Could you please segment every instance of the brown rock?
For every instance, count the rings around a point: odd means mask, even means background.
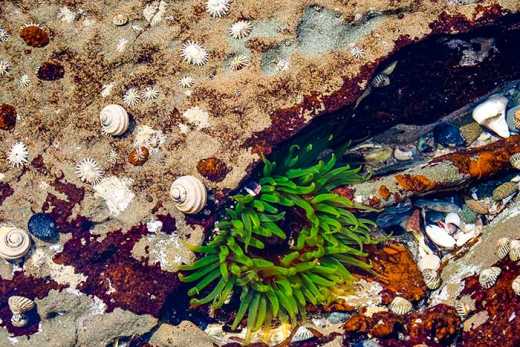
[[[50,81],[52,81],[60,79],[64,77],[64,69],[62,65],[56,62],[45,62],[44,64],[40,66],[37,73],[37,77],[41,80]]]
[[[413,312],[407,317],[406,329],[409,335],[411,342],[416,343],[422,343],[433,339],[440,342],[448,340],[458,332],[461,321],[453,307],[441,304],[430,308],[422,312]]]
[[[149,150],[145,147],[144,146],[140,148],[136,148],[131,151],[129,155],[128,160],[132,165],[137,166],[142,166],[147,160],[149,156]]]
[[[0,129],[4,130],[8,130],[13,129],[16,123],[16,114],[17,116],[16,110],[14,107],[8,104],[1,104],[0,107]]]
[[[206,159],[200,160],[197,165],[197,169],[201,175],[210,180],[216,182],[222,181],[230,170],[223,161],[215,157],[211,157]]]
[[[28,45],[32,47],[42,47],[46,46],[49,42],[49,37],[48,33],[37,25],[30,25],[23,28],[20,32],[20,36],[24,41]]]

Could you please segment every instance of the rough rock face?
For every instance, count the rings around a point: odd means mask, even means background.
[[[24,228],[34,211],[51,213],[60,231],[60,241],[50,244],[37,240],[23,264],[0,263],[0,285],[1,345],[102,346],[117,341],[120,336],[142,335],[151,331],[182,289],[174,271],[179,263],[191,257],[180,241],[202,241],[202,231],[215,221],[210,213],[187,218],[176,210],[167,193],[172,179],[189,174],[199,176],[215,195],[207,212],[244,178],[262,153],[267,153],[321,115],[342,109],[348,114],[382,61],[397,49],[433,34],[463,32],[520,11],[520,4],[515,0],[481,1],[415,1],[371,0],[355,2],[320,0],[308,6],[302,1],[271,0],[268,7],[258,1],[233,2],[227,15],[220,19],[209,16],[202,1],[60,1],[6,0],[0,5],[0,26],[9,36],[0,42],[0,60],[6,71],[0,71],[0,104],[11,105],[0,132],[0,222],[7,221]],[[125,106],[132,120],[126,135],[115,138],[101,134],[99,111],[110,102]],[[20,331],[9,325],[10,313],[5,303],[10,295],[22,295],[36,299],[39,319]],[[95,160],[106,178],[96,189],[76,176],[76,162],[88,157]],[[182,46],[192,40],[208,50],[208,64],[192,66],[181,57]],[[7,157],[12,144],[22,141],[29,151],[25,167],[13,167]],[[133,149],[144,141],[150,146],[150,158],[141,166],[133,166],[125,160]],[[229,27],[242,18],[252,21],[251,34],[243,39],[230,38]],[[154,335],[154,342],[167,345],[169,332],[183,337],[183,328],[162,324]],[[159,245],[167,236],[175,239],[179,252],[162,252]],[[199,333],[185,336],[186,345],[199,343]],[[233,64],[240,55],[250,62],[238,69]],[[193,86],[178,85],[182,77],[193,77]],[[23,29],[33,22],[38,28]],[[117,21],[119,14],[127,21]]]

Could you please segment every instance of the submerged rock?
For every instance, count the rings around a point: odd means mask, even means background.
[[[445,147],[460,147],[465,145],[465,141],[460,132],[459,128],[451,124],[447,123],[441,123],[436,125],[433,131],[435,140],[435,142],[444,146]]]

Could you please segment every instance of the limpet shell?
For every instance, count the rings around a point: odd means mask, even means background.
[[[12,260],[17,259],[24,256],[29,250],[31,246],[31,240],[29,234],[25,230],[9,225],[0,225],[0,257],[1,257],[7,260]]]
[[[511,260],[516,262],[516,261],[520,260],[520,240],[511,240],[510,245],[509,257]]]
[[[111,104],[106,106],[101,110],[100,115],[100,119],[102,127],[103,132],[114,136],[118,136],[123,134],[127,131],[129,124],[129,117],[127,112],[122,106],[115,104]]]
[[[413,307],[411,302],[406,299],[402,297],[396,296],[390,304],[389,307],[392,312],[398,315],[403,315],[411,311]]]
[[[314,337],[314,334],[307,328],[303,326],[302,326],[298,328],[293,337],[291,341],[291,343],[294,343],[304,341],[310,339]]]
[[[193,176],[182,176],[173,182],[170,189],[170,194],[175,203],[176,207],[182,212],[189,214],[194,214],[200,212],[206,204],[207,200],[207,192],[205,187],[200,180]]]
[[[509,238],[505,237],[504,238],[500,238],[497,242],[497,246],[496,255],[500,258],[498,259],[502,259],[504,258],[509,254],[511,247],[510,243],[511,241]]]
[[[520,153],[514,153],[510,158],[510,163],[512,167],[518,170],[520,170]]]
[[[480,124],[496,133],[499,137],[507,138],[511,135],[505,118],[505,113],[508,100],[506,97],[499,95],[492,95],[485,101],[475,107],[472,113],[473,119]]]
[[[518,183],[511,182],[507,182],[502,184],[495,188],[495,189],[492,196],[494,201],[500,201],[510,196],[518,191]]]
[[[520,276],[519,274],[512,282],[512,288],[515,294],[520,296]]]
[[[116,14],[112,19],[112,23],[117,26],[123,26],[128,23],[128,18],[126,15],[122,14]]]
[[[434,290],[440,287],[441,283],[441,279],[437,271],[436,271],[432,269],[425,269],[423,272],[423,278],[426,285],[429,289]]]
[[[482,270],[479,276],[479,282],[484,289],[488,289],[492,287],[495,283],[501,272],[501,269],[498,267],[491,267],[486,269]]]
[[[469,199],[465,201],[465,205],[472,211],[478,214],[480,214],[485,215],[489,213],[490,206],[486,203],[482,201]]]
[[[462,301],[457,301],[455,305],[455,309],[457,313],[460,318],[465,318],[471,310],[468,304]]]

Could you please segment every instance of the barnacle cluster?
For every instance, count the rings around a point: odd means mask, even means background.
[[[378,242],[369,235],[373,222],[357,217],[351,211],[365,209],[348,199],[333,192],[336,187],[361,181],[365,178],[348,165],[338,165],[334,154],[326,161],[321,160],[311,166],[302,165],[303,152],[294,145],[284,163],[278,167],[275,162],[264,160],[263,176],[260,180],[261,189],[258,194],[234,195],[234,206],[226,210],[223,218],[216,224],[218,232],[207,244],[195,247],[193,251],[205,255],[192,264],[183,266],[184,273],[179,276],[182,281],[196,283],[188,292],[193,306],[211,304],[212,309],[217,309],[229,302],[233,295],[239,296],[240,304],[231,328],[236,329],[247,315],[247,333],[278,321],[294,321],[299,317],[305,317],[306,306],[324,304],[332,300],[335,286],[353,281],[349,267],[356,267],[367,270],[371,267],[364,260],[363,245]],[[296,232],[287,227],[285,214],[297,211],[302,215],[301,229]],[[283,247],[271,247],[274,239]],[[264,251],[267,243],[270,251]]]

